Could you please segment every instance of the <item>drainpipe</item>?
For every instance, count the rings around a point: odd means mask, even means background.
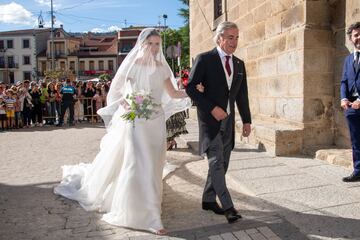
[[[224,9],[225,17],[225,21],[228,21],[228,15],[227,4],[227,0],[224,0]]]

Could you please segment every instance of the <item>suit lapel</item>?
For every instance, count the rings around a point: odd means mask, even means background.
[[[351,55],[350,62],[351,60],[350,64],[352,69],[354,80],[355,82],[356,80],[356,79],[360,71],[360,65],[357,69],[355,66],[356,66],[355,63],[355,57],[353,52]]]
[[[354,77],[356,74],[355,64],[354,59],[354,53],[352,53],[350,59],[349,58],[351,67],[353,74]]]
[[[359,66],[356,70],[354,59],[355,59],[354,53],[352,53],[350,58],[349,59],[350,63],[348,64],[350,65],[352,70],[352,74],[350,78],[351,80],[352,78],[352,83],[354,83],[350,86],[349,84],[349,91],[353,91],[351,90],[359,84],[357,80],[358,76],[360,72],[360,68]]]
[[[237,84],[238,79],[239,69],[240,63],[238,59],[237,60],[234,56],[232,57],[233,61],[233,77],[231,86],[230,90],[230,94],[233,89],[234,89],[236,84]]]
[[[359,73],[360,67],[360,63],[355,70],[354,68],[355,71],[355,75],[356,77]],[[354,66],[355,64],[355,62],[353,61]]]

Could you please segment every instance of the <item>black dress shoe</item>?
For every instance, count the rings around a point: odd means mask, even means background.
[[[227,210],[225,210],[224,214],[229,224],[236,222],[240,217],[241,219],[241,215],[238,214],[236,210],[233,207]]]
[[[235,214],[238,218],[242,218],[242,217],[234,207],[233,210]]]
[[[218,202],[202,202],[202,209],[205,210],[210,210],[214,212],[216,214],[220,215],[224,215],[224,210],[216,203]]]
[[[342,181],[345,182],[355,182],[360,181],[360,174],[355,175],[353,172],[351,175],[343,178]]]

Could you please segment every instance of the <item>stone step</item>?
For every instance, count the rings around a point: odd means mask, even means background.
[[[286,123],[277,122],[273,122],[261,120],[254,119],[252,125],[252,132],[249,137],[245,138],[242,137],[242,124],[241,119],[236,119],[236,143],[249,144],[258,149],[267,151],[271,156],[284,156],[302,153],[303,143],[302,145],[303,133],[303,129]],[[197,121],[196,107],[192,107],[189,111],[189,120]]]
[[[249,144],[261,150],[264,150],[269,153],[270,156],[286,156],[296,154],[300,154],[303,146],[302,141],[303,129],[301,128],[292,126],[288,124],[282,123],[272,123],[258,120],[254,120],[252,124],[252,131],[249,137],[246,138],[242,137],[242,122],[237,120],[236,125],[236,136],[241,136],[236,139],[241,143]]]
[[[352,169],[352,150],[350,149],[341,149],[330,148],[326,149],[323,149],[316,151],[315,159],[326,161],[332,164],[333,164],[345,167],[349,169]]]

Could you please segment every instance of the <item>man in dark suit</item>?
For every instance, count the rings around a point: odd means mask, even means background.
[[[359,77],[360,69],[360,22],[356,22],[349,27],[347,31],[350,40],[354,46],[354,52],[347,56],[344,63],[343,72],[343,76],[341,82],[341,106],[345,111],[345,116],[347,120],[350,133],[351,141],[352,145],[353,167],[354,169],[351,175],[343,178],[343,182],[349,182],[360,181],[360,99],[359,95],[360,91],[360,75]]]
[[[229,163],[230,155],[235,143],[235,101],[243,122],[243,136],[249,136],[251,129],[251,118],[249,106],[246,74],[244,63],[232,54],[236,51],[239,35],[239,31],[237,25],[231,22],[222,22],[217,28],[214,40],[218,46],[212,50],[201,54],[196,58],[191,71],[189,81],[186,92],[197,105],[197,110],[199,129],[199,148],[200,154],[206,153],[209,166],[208,175],[202,198],[202,208],[205,210],[210,210],[218,214],[224,214],[229,223],[234,222],[242,217],[235,209],[229,192],[226,185],[225,176]],[[203,91],[199,91],[198,84],[200,84],[204,87]],[[216,195],[221,203],[222,207],[219,206],[216,201]]]

